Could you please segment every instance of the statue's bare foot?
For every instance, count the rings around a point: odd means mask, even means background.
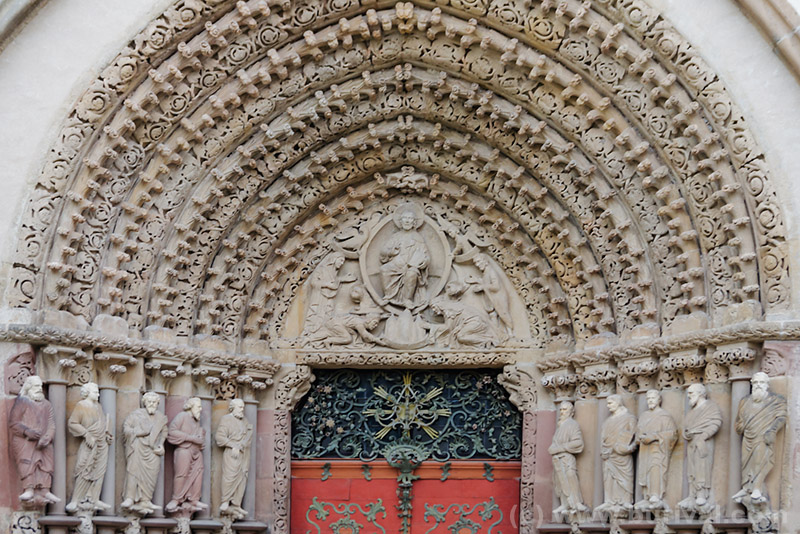
[[[112,507],[100,500],[99,500],[95,502],[94,507],[95,510],[102,511],[108,510]]]
[[[28,501],[34,498],[34,493],[33,489],[27,489],[19,496],[19,500],[22,501]]]
[[[120,505],[121,509],[128,509],[132,507],[133,505],[133,500],[129,498],[124,499]]]
[[[192,511],[202,511],[208,509],[208,505],[204,503],[197,501],[198,502],[193,502],[191,506]]]
[[[763,495],[759,489],[755,489],[752,493],[751,496],[751,500],[755,503],[759,503],[764,502],[767,500],[766,499]]]
[[[73,513],[77,511],[78,507],[77,503],[73,502],[68,503],[65,508],[65,510],[69,513]]]
[[[166,505],[165,510],[170,513],[173,513],[177,511],[179,506],[177,501],[176,500],[172,500]]]
[[[48,491],[44,496],[44,498],[47,502],[55,504],[61,501],[61,499],[52,493]]]
[[[229,507],[229,503],[227,502],[220,504],[219,512],[221,513],[225,513],[228,509]]]

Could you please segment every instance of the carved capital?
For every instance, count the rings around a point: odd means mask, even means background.
[[[659,362],[657,357],[653,356],[645,357],[622,361],[619,365],[619,372],[624,376],[635,381],[637,386],[637,391],[644,391],[651,389],[655,386],[655,380],[659,367]]]
[[[726,367],[729,373],[729,380],[744,380],[749,378],[754,371],[754,363],[757,353],[758,345],[750,342],[742,342],[738,343],[717,346],[715,350],[709,353],[708,360],[712,363]]]
[[[798,361],[798,356],[800,356],[800,342],[796,341],[774,341],[770,340],[763,343],[763,355],[761,363],[761,370],[771,377],[781,376],[789,374],[796,374],[792,368],[791,362]]]
[[[503,373],[497,377],[498,383],[504,387],[509,393],[509,400],[518,408],[520,412],[535,411],[537,404],[537,399],[535,379],[531,370],[523,368],[518,365],[506,365],[503,369]]]
[[[42,349],[41,368],[41,376],[46,383],[60,383],[67,384],[72,370],[77,366],[77,362],[88,357],[85,351],[78,348],[56,345],[48,345]]]
[[[598,397],[605,397],[616,392],[616,382],[618,375],[617,369],[610,363],[600,364],[590,365],[584,368],[583,372],[579,374],[581,381],[591,387],[594,388]]]
[[[278,384],[275,396],[276,404],[276,409],[292,411],[298,402],[310,389],[311,385],[315,379],[311,367],[306,365],[298,365],[281,379]]]
[[[169,383],[178,376],[186,373],[187,369],[180,361],[166,358],[153,358],[144,363],[144,367],[152,386],[152,390],[160,394],[165,395],[169,392]]]
[[[216,391],[222,381],[221,375],[227,371],[227,367],[210,365],[203,364],[202,366],[196,367],[191,371],[194,387],[198,397],[207,400],[214,399],[216,395]]]
[[[682,375],[684,384],[698,383],[702,381],[704,368],[706,364],[706,359],[705,348],[696,348],[683,351],[675,352],[661,358],[660,363],[661,370],[665,373],[672,375],[678,376]]]
[[[118,377],[126,372],[129,366],[134,366],[137,362],[136,358],[125,354],[105,352],[94,353],[93,361],[97,375],[98,384],[101,389],[106,388],[115,388]]]
[[[574,399],[575,388],[578,383],[578,375],[567,370],[562,370],[554,373],[550,373],[542,378],[542,385],[553,392],[556,402]]]

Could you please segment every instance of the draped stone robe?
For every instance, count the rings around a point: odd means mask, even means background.
[[[42,489],[48,492],[51,487],[54,468],[54,451],[52,442],[55,434],[54,412],[51,403],[47,400],[35,401],[26,397],[20,396],[14,402],[9,419],[9,428],[11,435],[11,449],[24,489]],[[34,438],[33,433],[38,434],[41,438]],[[40,439],[44,446],[39,447]]]
[[[603,462],[603,474],[605,498],[603,503],[624,506],[631,506],[633,499],[633,453],[636,424],[636,418],[629,411],[621,414],[610,416],[603,426],[601,436],[601,455],[605,458]]]
[[[123,428],[125,437],[126,475],[123,497],[131,499],[134,503],[151,502],[159,474],[162,456],[155,453],[156,449],[163,447],[166,436],[167,426],[167,419],[165,415],[159,412],[150,415],[145,408],[139,408],[130,414],[124,421]]]
[[[774,463],[774,443],[768,445],[765,439],[766,434],[774,435],[784,426],[787,416],[787,403],[783,396],[770,392],[765,399],[759,402],[755,401],[751,396],[746,397],[740,401],[735,426],[736,431],[742,435],[742,487],[749,492],[759,489],[761,493],[766,495],[765,480]]]
[[[84,399],[77,404],[68,421],[68,429],[74,436],[83,438],[78,450],[76,464],[74,469],[75,485],[71,502],[79,505],[86,500],[93,505],[99,501],[103,480],[108,463],[108,443],[107,439],[109,435],[108,420],[99,402]],[[94,443],[91,447],[88,443],[85,436],[92,436]]]
[[[202,476],[204,467],[202,453],[203,445],[193,442],[198,441],[204,444],[205,432],[199,421],[195,420],[189,411],[181,411],[170,424],[167,441],[176,446],[173,462],[175,475],[174,479],[172,500],[176,501],[178,505],[185,503],[196,503],[200,500],[202,488]]]
[[[246,485],[250,461],[250,448],[254,426],[244,418],[238,418],[231,414],[227,414],[221,419],[215,436],[217,445],[224,448],[222,467],[222,503],[229,502],[236,506],[241,506]],[[237,449],[242,449],[240,453]]]
[[[561,505],[570,510],[576,510],[582,507],[583,501],[580,489],[575,455],[581,453],[585,446],[579,425],[574,418],[569,418],[559,424],[555,432],[549,451],[552,456],[554,468],[554,476],[555,490],[560,499]]]
[[[689,485],[690,497],[694,498],[701,497],[706,499],[710,498],[710,490],[712,486],[712,475],[714,451],[714,442],[713,437],[719,429],[722,423],[722,415],[718,406],[713,401],[708,400],[692,408],[686,416],[684,434],[688,441],[687,452],[687,470]]]
[[[638,436],[648,436],[655,439],[649,443],[639,443],[639,459],[638,484],[644,488],[645,499],[654,496],[663,499],[666,486],[666,478],[671,452],[677,440],[677,429],[673,418],[666,410],[657,406],[654,410],[647,410],[639,417],[637,432]]]

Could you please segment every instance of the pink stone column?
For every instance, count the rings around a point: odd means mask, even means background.
[[[547,452],[552,441],[556,426],[556,412],[552,410],[540,410],[536,412],[535,461],[535,481],[534,504],[536,513],[541,517],[535,518],[541,522],[549,522],[552,518],[552,507],[554,495],[554,485],[553,481],[554,471],[551,455]]]
[[[536,532],[536,516],[535,501],[536,449],[536,415],[534,411],[523,411],[522,416],[523,425],[522,430],[522,444],[520,494],[520,512],[519,517],[520,523],[519,534],[532,534]]]

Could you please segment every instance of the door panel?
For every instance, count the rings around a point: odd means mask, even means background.
[[[292,498],[291,533],[296,534],[361,534],[401,532],[401,524],[397,511],[398,470],[379,460],[364,462],[348,460],[301,460],[292,462]],[[517,532],[520,461],[453,461],[448,463],[425,461],[413,473],[420,478],[413,482],[410,534],[512,534]]]

